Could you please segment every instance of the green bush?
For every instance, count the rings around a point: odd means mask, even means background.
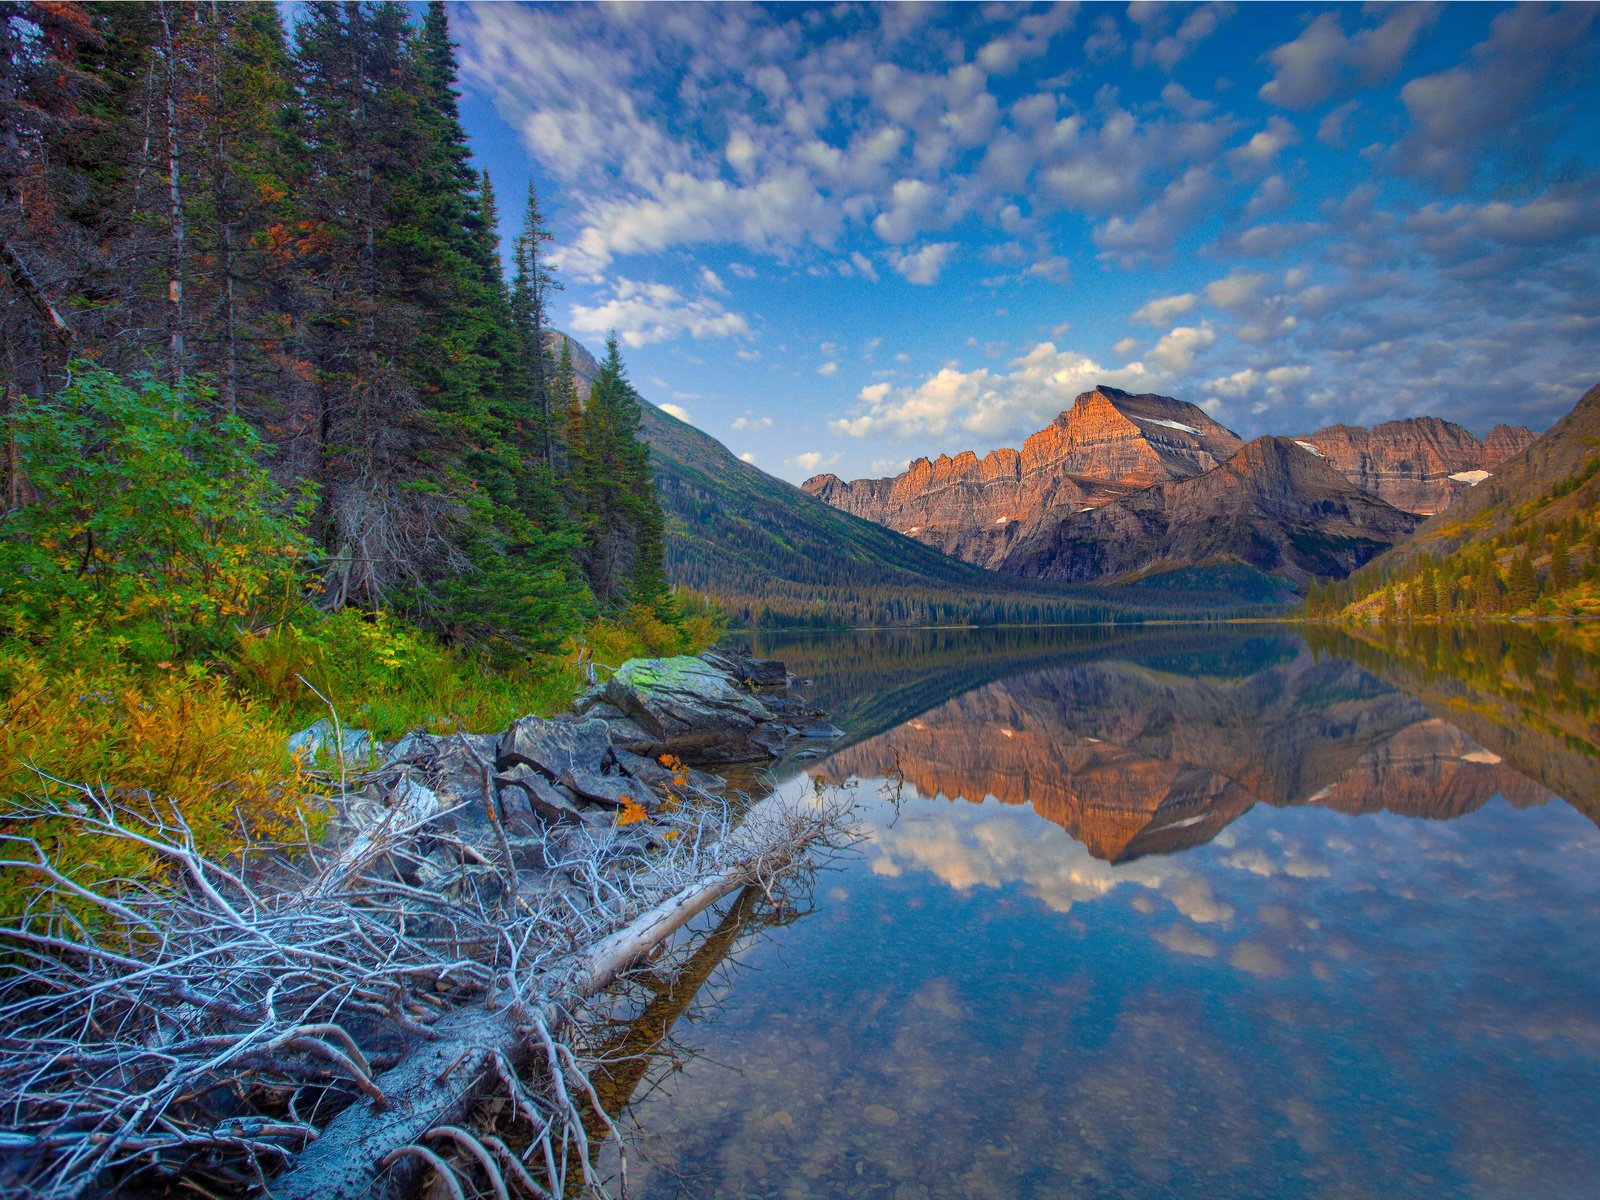
[[[65,654],[73,643],[100,633],[136,660],[153,663],[219,648],[232,641],[234,625],[261,621],[297,602],[310,548],[303,531],[310,496],[287,499],[257,462],[262,449],[254,432],[235,416],[214,416],[202,405],[204,390],[177,390],[146,376],[128,383],[101,369],[85,369],[58,397],[24,403],[11,422],[20,487],[29,501],[6,517],[0,546],[0,628],[31,642],[56,641]]]

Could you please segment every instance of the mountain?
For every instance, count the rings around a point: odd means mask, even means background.
[[[1305,584],[1319,578],[1342,577],[1412,532],[1420,520],[1356,488],[1325,458],[1287,438],[1262,437],[1246,445],[1221,466],[1191,478],[1156,485],[1099,507],[1071,514],[1014,546],[1000,564],[1000,569],[1023,577],[1121,584],[1175,570],[1221,563],[1240,563]]]
[[[899,531],[956,558],[996,568],[1016,546],[1070,514],[1113,501],[1148,486],[1193,477],[1213,468],[1239,450],[1241,440],[1192,404],[1153,394],[1135,395],[1102,385],[1077,397],[1074,406],[1025,441],[1021,450],[997,449],[980,460],[973,452],[916,460],[898,477],[846,482],[829,473],[811,478],[801,488],[829,505]]]
[[[1532,444],[1501,462],[1494,475],[1417,529],[1413,536],[1313,601],[1312,615],[1341,612],[1370,617],[1390,609],[1399,616],[1585,613],[1600,616],[1600,401],[1600,385],[1586,393],[1566,416]]]
[[[1431,416],[1384,422],[1370,428],[1337,424],[1295,440],[1328,459],[1351,483],[1397,508],[1424,515],[1434,515],[1495,472],[1506,459],[1526,448],[1536,438],[1530,429],[1500,424],[1482,441],[1460,425]]]
[[[1026,622],[1100,620],[1129,607],[1094,595],[1066,595],[1060,587],[1000,577],[875,524],[830,507],[739,459],[711,437],[646,401],[641,404],[641,435],[651,448],[651,462],[667,523],[666,569],[671,582],[715,596],[737,625],[816,623],[851,625]],[[582,395],[599,369],[593,356],[576,341],[567,339]],[[547,345],[558,355],[564,334],[552,330]]]

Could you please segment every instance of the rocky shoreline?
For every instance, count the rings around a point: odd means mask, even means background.
[[[829,744],[840,733],[793,693],[783,664],[715,651],[702,656],[630,661],[559,718],[523,717],[498,734],[410,734],[387,746],[329,719],[295,736],[294,749],[330,779],[326,835],[261,846],[225,863],[203,857],[180,824],[156,829],[112,794],[85,787],[74,805],[28,815],[73,823],[84,834],[158,855],[171,870],[138,893],[75,891],[90,920],[31,945],[41,990],[12,996],[0,1058],[6,1077],[28,1081],[1,1139],[0,1190],[46,1195],[151,1192],[201,1177],[228,1194],[270,1193],[282,1200],[411,1195],[429,1170],[449,1180],[455,1163],[523,1194],[560,1196],[597,1185],[582,1110],[589,1085],[573,1027],[586,1002],[708,908],[749,887],[778,902],[813,850],[848,837],[849,801],[742,796],[704,768],[758,767]],[[532,1161],[472,1122],[485,1100],[513,1114],[517,1139],[543,1151]],[[116,955],[98,944],[106,928],[128,931]]]

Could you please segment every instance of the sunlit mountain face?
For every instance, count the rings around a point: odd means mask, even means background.
[[[915,458],[1016,446],[1097,384],[1191,402],[1246,440],[1426,415],[1450,418],[1481,439],[1502,423],[1544,430],[1592,380],[1600,151],[1590,117],[1600,100],[1595,9],[1588,5],[670,5],[452,5],[451,31],[461,48],[464,121],[503,199],[538,185],[561,269],[554,323],[594,342],[615,328],[641,391],[791,482],[828,470],[847,479],[894,475]],[[507,250],[520,204],[503,203]]]

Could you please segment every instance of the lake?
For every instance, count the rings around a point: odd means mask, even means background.
[[[754,652],[783,658],[848,734],[828,757],[783,764],[780,788],[851,787],[861,804],[862,840],[820,870],[799,913],[748,898],[706,922],[681,951],[687,974],[678,988],[626,998],[611,1047],[634,1054],[604,1082],[631,1135],[630,1192],[634,1197],[972,1197],[1596,1197],[1600,1177],[1600,667],[1546,629],[1423,630],[1361,640],[1271,626],[1151,629],[942,632],[741,638]]]

